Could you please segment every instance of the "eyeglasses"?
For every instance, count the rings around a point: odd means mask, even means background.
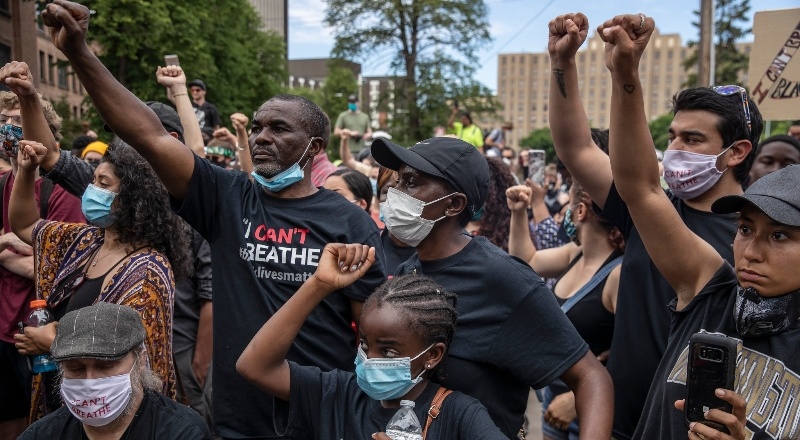
[[[5,124],[11,124],[19,126],[23,125],[22,124],[22,119],[21,115],[10,116],[4,115],[0,115],[0,125]]]
[[[749,105],[749,98],[746,89],[737,85],[725,85],[721,86],[716,86],[711,89],[716,93],[723,96],[728,96],[737,93],[741,95],[743,110],[748,129],[748,133],[751,133],[752,127],[752,120]]]

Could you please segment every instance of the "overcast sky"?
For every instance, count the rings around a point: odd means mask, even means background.
[[[580,11],[588,15],[591,30],[608,18],[624,13],[643,13],[654,18],[658,29],[662,33],[679,33],[684,41],[697,38],[697,30],[691,23],[695,18],[693,11],[699,9],[700,0],[485,0],[490,12],[489,20],[493,42],[479,53],[480,67],[477,73],[477,79],[492,89],[497,90],[497,53],[538,52],[546,51],[547,37],[547,23],[554,17],[563,13]],[[290,0],[289,5],[289,59],[324,58],[329,57],[333,42],[330,30],[323,25],[326,2],[322,0]],[[753,14],[758,11],[791,8],[800,6],[799,0],[751,0],[750,22],[748,26],[752,25]],[[353,60],[361,63],[363,75],[386,75],[388,71],[388,62],[383,63],[369,60]],[[751,36],[742,41],[753,41]]]

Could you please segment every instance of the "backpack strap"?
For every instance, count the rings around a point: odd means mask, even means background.
[[[49,206],[49,198],[53,192],[54,186],[54,182],[48,178],[44,177],[40,188],[39,211],[40,219],[47,219],[48,212]]]
[[[447,396],[454,392],[441,386],[437,391],[437,392],[433,399],[430,407],[428,413],[428,417],[422,435],[423,440],[425,440],[427,435],[428,430],[434,419],[438,417],[441,411],[442,405]]]

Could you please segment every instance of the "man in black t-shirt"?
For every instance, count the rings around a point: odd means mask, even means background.
[[[198,157],[165,130],[154,113],[114,79],[84,43],[89,17],[87,8],[74,3],[51,4],[43,16],[59,35],[57,44],[70,61],[102,117],[116,134],[145,157],[170,193],[174,207],[209,243],[212,257],[214,308],[213,398],[215,433],[222,438],[276,439],[272,415],[272,396],[256,389],[235,372],[235,362],[247,343],[268,318],[279,309],[316,268],[322,249],[329,242],[360,243],[380,248],[378,230],[366,212],[331,191],[316,188],[311,181],[310,167],[314,156],[325,149],[325,115],[314,103],[298,96],[278,95],[266,102],[255,112],[250,143],[255,183],[246,175],[217,167]],[[301,330],[287,357],[302,365],[314,365],[324,370],[339,369],[353,371],[357,340],[350,323],[358,320],[363,300],[386,279],[382,264],[378,261],[362,279],[345,289],[335,292],[317,307]]]
[[[575,179],[580,182],[605,217],[622,231],[626,242],[626,254],[621,270],[613,340],[607,366],[614,383],[615,399],[614,438],[632,439],[659,363],[666,353],[671,315],[667,306],[677,295],[652,262],[624,202],[614,186],[609,157],[592,142],[588,121],[581,105],[575,54],[587,35],[589,23],[585,16],[579,13],[559,16],[550,22],[550,49],[552,73],[549,104],[551,130],[557,154]],[[739,89],[694,88],[679,92],[673,100],[674,119],[669,129],[671,142],[664,156],[665,179],[672,191],[668,194],[683,223],[731,263],[733,258],[730,245],[736,232],[735,216],[711,213],[712,202],[723,195],[742,194],[742,184],[748,176],[761,130],[761,117]],[[649,19],[641,15],[630,16],[636,44],[645,45],[652,30]],[[634,93],[633,85],[626,83],[613,93]],[[610,112],[623,112],[627,110],[611,108]]]
[[[213,137],[213,131],[221,127],[221,117],[218,110],[215,105],[205,100],[207,89],[205,83],[199,79],[195,79],[188,84],[192,99],[192,104],[196,113],[199,125],[204,135],[208,135],[209,139]]]
[[[575,391],[579,419],[589,438],[609,438],[613,410],[607,403],[611,398],[612,385],[609,376],[561,310],[544,282],[528,265],[500,250],[483,237],[472,237],[462,233],[464,227],[483,204],[488,190],[489,168],[483,155],[471,145],[459,139],[442,137],[425,140],[407,150],[384,139],[373,140],[372,155],[382,165],[399,173],[396,188],[390,188],[382,211],[387,229],[400,240],[416,248],[417,254],[398,268],[396,275],[413,272],[430,276],[445,288],[458,295],[456,331],[445,362],[443,386],[463,392],[476,398],[485,406],[496,425],[509,437],[516,436],[522,426],[529,387],[541,388],[560,377]]]
[[[19,438],[23,440],[79,440],[87,437],[181,440],[211,440],[211,434],[200,416],[193,410],[162,395],[160,381],[148,367],[144,348],[145,330],[139,314],[130,307],[109,303],[102,302],[66,314],[60,321],[51,351],[52,359],[57,362],[62,373],[60,391],[64,406],[33,424]]]

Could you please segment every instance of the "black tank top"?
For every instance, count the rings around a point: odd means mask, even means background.
[[[607,278],[600,283],[569,310],[566,315],[580,335],[589,346],[593,354],[598,355],[610,348],[614,329],[614,314],[608,311],[602,303],[602,294]],[[572,261],[564,273],[568,272],[582,257],[582,252]],[[622,253],[615,251],[608,258],[601,267],[607,264]],[[563,305],[567,300],[556,296],[559,305]]]

